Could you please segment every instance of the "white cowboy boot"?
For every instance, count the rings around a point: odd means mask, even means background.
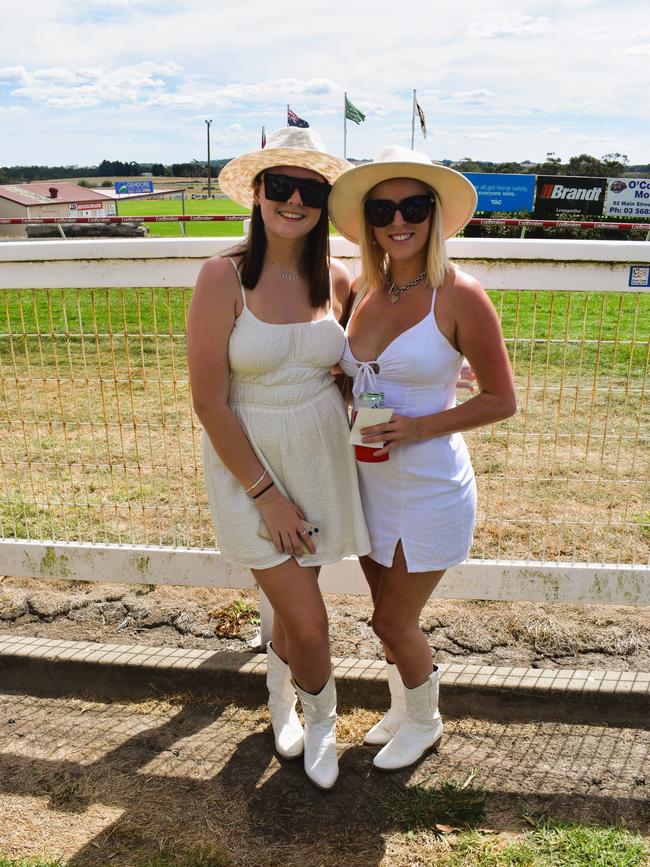
[[[303,729],[295,709],[297,697],[291,681],[291,673],[289,667],[273,650],[271,642],[267,643],[267,668],[266,681],[269,694],[268,704],[275,741],[275,748],[280,755],[286,758],[293,758],[299,756],[303,753]]]
[[[329,680],[318,694],[307,693],[293,682],[301,702],[305,721],[304,736],[304,765],[307,776],[318,788],[329,789],[334,785],[338,776],[338,763],[336,751],[336,688],[333,674],[331,674]]]
[[[391,740],[406,717],[405,709],[404,686],[396,665],[386,662],[387,677],[391,700],[390,708],[383,718],[370,729],[363,738],[364,743],[370,745],[385,745]]]
[[[381,749],[372,762],[378,769],[390,771],[410,766],[421,758],[427,750],[438,746],[442,737],[443,725],[438,709],[438,672],[436,668],[424,683],[413,689],[404,688],[406,718],[389,743]]]

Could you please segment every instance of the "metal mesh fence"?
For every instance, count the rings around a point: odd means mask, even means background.
[[[0,418],[0,528],[3,537],[210,548],[214,542],[200,464],[199,424],[192,411],[185,358],[185,319],[191,290],[180,288],[2,290],[0,333]],[[466,434],[479,484],[479,510],[472,557],[647,564],[650,558],[650,509],[647,498],[650,463],[647,390],[649,357],[650,295],[642,293],[522,292],[491,292],[501,319],[517,382],[519,411],[513,420]]]

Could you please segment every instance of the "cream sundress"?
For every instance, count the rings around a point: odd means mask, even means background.
[[[274,324],[260,320],[249,310],[236,263],[230,259],[239,279],[244,307],[236,320],[228,345],[230,376],[229,405],[238,418],[256,454],[279,488],[319,527],[316,553],[296,558],[300,565],[309,566],[335,562],[347,555],[368,553],[370,545],[362,509],[352,446],[348,445],[349,427],[345,405],[329,369],[340,360],[346,338],[330,307],[327,315],[313,322]],[[288,560],[290,555],[278,552],[272,543],[257,535],[261,514],[238,480],[223,464],[204,430],[202,437],[203,461],[209,501],[219,549],[228,561],[254,569],[270,568]]]
[[[371,558],[385,566],[391,566],[396,546],[400,539],[409,572],[442,570],[462,562],[467,556],[471,545],[476,511],[476,482],[465,442],[460,432],[397,446],[391,451],[388,462],[357,462],[364,510],[371,539]],[[413,417],[436,413],[455,406],[455,388],[464,357],[452,347],[437,326],[434,309],[436,292],[434,288],[430,312],[417,323],[397,336],[375,360],[362,362],[355,358],[347,340],[340,366],[352,378],[356,409],[359,395],[365,391],[383,391],[385,405],[401,415]]]

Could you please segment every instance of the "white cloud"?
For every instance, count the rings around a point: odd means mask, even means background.
[[[489,90],[484,88],[479,90],[464,92],[456,92],[449,95],[444,101],[452,102],[464,105],[487,105],[493,95]]]
[[[503,134],[496,132],[473,132],[471,133],[466,133],[466,138],[473,140],[482,141],[501,141],[503,138]]]
[[[6,67],[0,68],[0,81],[16,81],[25,80],[27,77],[27,70],[22,66],[15,66],[13,67]]]
[[[475,17],[469,24],[467,28],[467,34],[470,38],[479,39],[490,39],[502,37],[537,35],[547,33],[552,29],[550,18],[540,17],[535,18],[517,13],[486,13]]]
[[[348,154],[359,157],[376,154],[388,140],[410,145],[412,90],[415,86],[431,135],[418,146],[434,158],[461,156],[471,146],[477,159],[543,158],[548,149],[569,156],[588,146],[577,140],[578,129],[596,146],[615,137],[617,150],[628,152],[633,162],[647,161],[647,134],[640,121],[647,98],[644,75],[631,75],[647,58],[650,35],[636,4],[623,0],[615,5],[595,0],[522,0],[515,6],[502,0],[466,0],[462,7],[448,1],[412,0],[407,11],[371,0],[311,0],[309,15],[295,16],[295,0],[241,0],[227,5],[209,0],[34,0],[9,6],[3,21],[3,51],[0,72],[3,161],[86,163],[105,158],[174,161],[201,157],[205,140],[204,118],[214,118],[215,153],[225,157],[258,146],[262,123],[269,133],[285,123],[286,103],[312,123],[335,154],[343,151],[342,91],[368,116],[360,126],[348,123]],[[500,134],[502,138],[469,138],[468,131]]]
[[[144,4],[145,0],[84,0],[84,7],[89,8],[116,8],[120,9],[125,8],[132,8]]]
[[[109,104],[126,107],[157,108],[202,111],[234,109],[245,103],[259,105],[275,99],[280,92],[289,102],[302,96],[319,97],[339,92],[340,88],[330,79],[318,78],[301,81],[295,78],[287,78],[253,82],[241,82],[224,85],[212,83],[208,84],[201,78],[183,76],[183,69],[172,60],[161,64],[150,61],[143,61],[138,64],[108,69],[101,67],[83,67],[77,70],[63,67],[53,67],[27,71],[19,67],[0,71],[7,79],[16,81],[18,85],[12,92],[13,97],[24,99],[44,105],[73,109]]]
[[[630,46],[622,51],[622,54],[628,56],[650,56],[650,44],[644,44],[646,45]]]

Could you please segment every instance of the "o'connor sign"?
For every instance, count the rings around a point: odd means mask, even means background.
[[[646,179],[626,178],[609,178],[607,182],[604,211],[606,215],[650,218],[650,180]]]

